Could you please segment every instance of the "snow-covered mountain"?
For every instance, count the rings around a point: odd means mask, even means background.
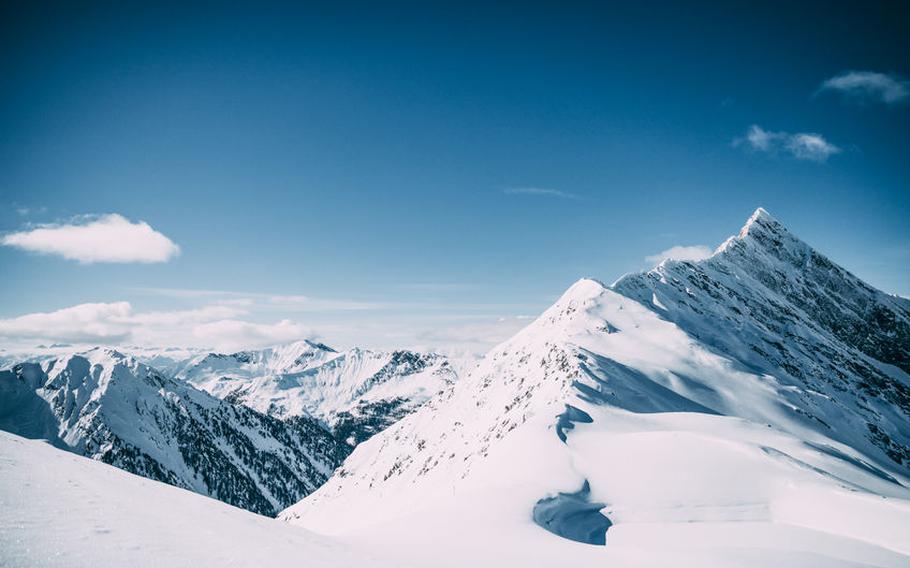
[[[739,566],[905,566],[910,564],[910,483],[905,455],[910,427],[907,402],[907,303],[872,289],[812,250],[759,209],[739,235],[727,241],[711,259],[698,263],[665,263],[647,274],[623,278],[612,289],[592,280],[580,280],[530,326],[493,350],[475,370],[412,414],[359,446],[323,487],[279,516],[290,522],[382,551],[399,551],[419,563],[441,566],[482,565]]]
[[[758,209],[739,233],[722,244],[713,256],[701,262],[665,261],[649,272],[623,277],[612,286],[617,292],[642,302],[707,346],[734,359],[755,372],[771,374],[782,383],[791,386],[792,406],[819,425],[824,434],[854,447],[875,458],[910,472],[910,305],[910,301],[875,290],[798,239],[763,209]]]
[[[101,463],[53,448],[40,441],[26,439],[0,431],[0,564],[6,568],[58,567],[63,568],[135,567],[248,567],[305,565],[309,568],[380,567],[402,566],[371,553],[253,513],[168,485],[139,477]]]
[[[241,404],[278,418],[312,416],[330,426],[340,440],[355,445],[391,424],[418,407],[455,380],[455,372],[444,356],[406,351],[381,352],[355,348],[341,353],[321,343],[303,341],[258,351],[247,351],[230,354],[209,353],[198,356],[181,365],[175,372],[177,377],[215,396]]]
[[[97,348],[84,353],[17,365],[0,372],[0,429],[31,438],[47,439],[57,446],[140,475],[191,490],[261,514],[271,515],[321,486],[348,450],[316,421],[304,415],[285,422],[207,394],[114,350]]]

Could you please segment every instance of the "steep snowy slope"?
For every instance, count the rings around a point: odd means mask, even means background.
[[[210,353],[191,360],[175,373],[178,377],[218,397],[242,404],[276,417],[314,416],[331,426],[339,438],[353,445],[366,439],[416,408],[455,379],[455,374],[445,357],[433,354],[422,354],[408,351],[378,352],[354,348],[345,352],[338,352],[322,344],[304,341],[259,351],[238,352],[230,355]]]
[[[875,290],[798,239],[765,211],[759,208],[738,235],[727,240],[712,257],[702,262],[666,261],[647,273],[626,276],[613,285],[616,291],[649,306],[705,344],[737,360],[757,372],[773,374],[782,383],[793,387],[794,405],[819,424],[825,434],[860,449],[877,460],[903,467],[904,474],[910,472],[910,349],[910,301]]]
[[[44,443],[0,431],[0,565],[10,568],[40,567],[222,567],[226,566],[247,567],[304,565],[311,568],[345,568],[355,566],[399,566],[368,553],[294,527],[168,485],[138,477],[112,467],[53,448]]]
[[[408,417],[358,447],[324,487],[280,515],[287,521],[383,550],[404,550],[409,558],[436,565],[627,566],[907,566],[910,562],[910,493],[906,470],[886,454],[852,407],[815,401],[836,400],[842,392],[834,382],[796,383],[771,361],[762,366],[741,360],[666,318],[655,302],[640,303],[590,280],[581,280],[529,327],[492,351],[474,371]],[[869,406],[886,418],[877,426],[898,432],[908,427],[900,404],[883,390],[878,396],[865,395]],[[905,372],[859,355],[893,382],[907,384]]]
[[[0,429],[30,437],[50,440],[54,445],[156,480],[192,490],[258,513],[271,515],[316,489],[330,474],[346,451],[317,422],[304,416],[285,422],[208,395],[112,349],[98,349],[36,364],[26,363],[0,372]]]

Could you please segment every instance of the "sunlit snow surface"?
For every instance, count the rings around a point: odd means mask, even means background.
[[[306,566],[314,568],[396,565],[342,543],[184,490],[133,475],[113,467],[57,449],[38,440],[29,440],[0,431],[0,567],[129,567]]]
[[[590,280],[581,280],[533,324],[489,354],[479,367],[440,397],[358,448],[325,486],[281,515],[292,523],[384,551],[399,551],[425,565],[544,566],[681,566],[910,566],[910,482],[901,474],[826,436],[816,422],[793,410],[792,389],[714,353],[651,310]],[[605,546],[578,543],[545,531],[533,521],[534,505],[541,500],[578,491],[587,482],[590,488],[589,501],[606,504],[601,513],[612,523],[605,535]],[[567,404],[578,411],[567,416],[590,416],[565,427]]]
[[[175,368],[175,374],[187,382],[220,398],[230,398],[263,413],[282,418],[309,414],[333,426],[341,412],[354,412],[359,404],[402,399],[407,410],[414,409],[456,378],[455,373],[444,356],[406,351],[383,352],[355,348],[341,352],[311,341],[302,341],[269,349],[228,354],[207,353],[185,361]]]

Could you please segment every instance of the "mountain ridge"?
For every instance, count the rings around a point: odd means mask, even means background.
[[[887,451],[901,442],[907,419],[899,400],[865,393],[854,398],[847,386],[865,377],[829,378],[815,359],[781,360],[752,350],[753,343],[777,340],[770,333],[788,331],[819,349],[818,357],[868,357],[782,300],[769,286],[782,280],[748,277],[749,296],[734,284],[736,266],[720,265],[716,274],[700,272],[698,263],[670,261],[609,288],[592,279],[580,279],[535,321],[490,352],[473,371],[412,414],[356,448],[325,485],[278,517],[307,528],[383,548],[402,547],[401,534],[417,525],[441,563],[456,566],[465,559],[445,537],[457,530],[477,548],[502,550],[502,563],[544,565],[570,561],[584,564],[633,558],[645,565],[665,565],[679,555],[705,555],[703,565],[730,566],[722,545],[697,553],[690,535],[694,525],[706,536],[716,530],[765,556],[753,565],[796,564],[803,554],[822,564],[848,563],[860,541],[907,555],[910,549],[892,525],[910,522],[910,482],[900,454]],[[899,393],[907,374],[892,365],[869,363],[867,372],[880,372],[891,393]],[[764,236],[771,215],[759,210],[740,232],[747,238],[779,246]],[[757,316],[752,327],[726,315],[739,309],[746,321],[751,313],[737,306],[742,297]],[[714,256],[721,259],[745,252],[736,239]],[[819,542],[797,552],[772,542]],[[570,541],[601,545],[580,549],[569,546]],[[767,266],[751,267],[762,276]],[[778,322],[779,312],[792,319]]]
[[[283,506],[318,488],[348,451],[316,422],[304,416],[287,423],[217,398],[167,376],[131,357],[109,348],[98,348],[36,363],[20,364],[0,372],[0,424],[5,430],[32,437],[49,439],[54,445],[140,475],[191,490],[261,514],[273,515]]]

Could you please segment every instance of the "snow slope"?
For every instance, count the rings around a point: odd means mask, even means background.
[[[649,272],[623,277],[612,288],[648,306],[706,345],[733,358],[755,372],[771,374],[791,389],[791,403],[820,425],[826,435],[853,446],[883,464],[901,466],[906,475],[910,469],[910,301],[872,288],[798,239],[763,209],[757,210],[738,235],[727,240],[710,259],[698,262],[665,261]]]
[[[41,567],[221,567],[226,566],[247,567],[303,565],[313,568],[339,568],[355,566],[398,566],[376,555],[252,513],[165,484],[135,476],[115,468],[53,448],[44,443],[0,431],[0,565],[11,568]]]
[[[231,354],[208,353],[190,360],[175,372],[177,377],[220,398],[225,398],[279,418],[313,416],[339,432],[339,437],[353,445],[365,439],[412,411],[455,379],[455,374],[445,357],[434,354],[422,354],[409,351],[379,352],[356,348],[343,352],[338,352],[320,343],[303,341],[260,351],[248,351]]]
[[[111,464],[131,472],[201,493],[268,516],[311,492],[324,482],[347,451],[320,425],[306,416],[285,422],[214,397],[168,377],[131,357],[110,349],[97,348],[84,353],[18,365],[0,372],[0,429],[32,438],[46,439],[58,447]]]
[[[722,349],[665,316],[675,299],[669,296],[639,302],[591,280],[580,280],[530,326],[492,351],[472,373],[412,414],[358,447],[323,487],[279,516],[289,522],[383,551],[401,551],[410,560],[440,566],[484,565],[572,566],[910,566],[910,481],[904,468],[882,450],[856,408],[838,402],[845,387],[825,378],[828,367],[818,367],[811,387],[780,371],[777,359],[763,360],[763,366],[735,357],[736,349]],[[888,389],[862,395],[881,421],[871,423],[898,432],[908,424],[900,401],[887,393],[899,392],[907,377],[899,368],[873,361],[863,352],[858,357],[887,376]],[[743,329],[707,320],[717,336],[730,335],[732,345]],[[689,288],[707,306],[727,301],[708,290]],[[758,306],[770,298],[749,281],[758,308],[776,314],[777,306]],[[789,329],[800,338],[816,332],[816,327]],[[813,273],[795,265],[796,278],[816,278]]]

